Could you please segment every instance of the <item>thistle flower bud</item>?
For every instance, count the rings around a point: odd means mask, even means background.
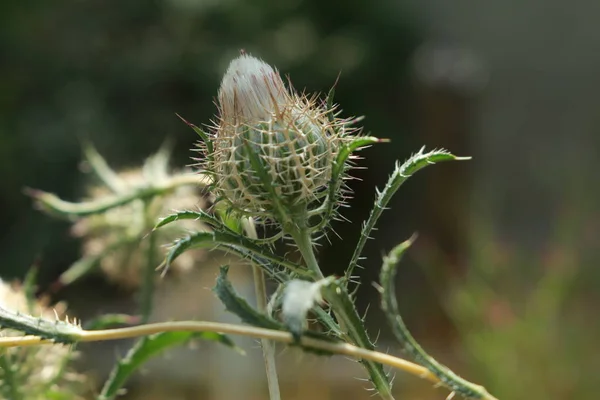
[[[228,122],[251,123],[270,120],[274,110],[283,109],[293,101],[278,72],[267,64],[251,56],[243,55],[232,61],[222,81],[219,93],[219,102],[221,109],[221,119]]]
[[[333,162],[335,158],[340,139],[328,110],[317,104],[316,99],[299,95],[291,88],[287,89],[277,70],[250,55],[241,55],[231,63],[222,81],[218,96],[220,113],[214,132],[214,156],[206,166],[215,176],[216,188],[220,196],[228,200],[233,208],[245,214],[281,221],[283,214],[297,219],[326,194],[325,190],[331,178]]]

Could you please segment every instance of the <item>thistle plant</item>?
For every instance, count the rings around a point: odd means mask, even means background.
[[[90,143],[84,143],[83,148],[87,164],[99,182],[89,186],[86,199],[80,202],[65,201],[50,193],[30,189],[26,192],[33,197],[38,208],[52,215],[72,221],[71,234],[82,240],[82,257],[62,273],[54,285],[55,289],[70,285],[99,268],[110,281],[129,291],[140,290],[143,316],[148,319],[152,307],[150,303],[154,285],[157,278],[155,270],[164,253],[162,245],[177,238],[185,230],[208,230],[207,226],[198,221],[188,220],[183,226],[167,228],[154,235],[147,237],[157,219],[166,213],[179,209],[199,209],[206,206],[207,200],[201,194],[204,180],[189,171],[173,172],[169,170],[170,153],[165,145],[154,155],[147,158],[141,167],[114,171]],[[179,274],[187,273],[204,256],[200,250],[183,255],[173,265],[172,271]]]
[[[196,159],[198,171],[192,180],[186,175],[185,183],[195,182],[211,195],[212,205],[208,208],[178,209],[156,222],[149,240],[174,225],[194,221],[210,229],[188,229],[189,234],[173,241],[161,266],[166,271],[189,252],[199,249],[219,249],[246,259],[253,269],[257,301],[256,308],[241,297],[228,279],[228,266],[222,267],[213,290],[226,309],[239,317],[244,325],[197,321],[167,322],[101,330],[86,330],[65,322],[57,323],[22,315],[0,307],[0,325],[25,332],[29,337],[0,341],[1,346],[22,346],[104,340],[139,336],[143,337],[117,365],[98,396],[99,400],[113,399],[131,374],[150,357],[168,348],[199,338],[216,341],[235,348],[227,333],[261,338],[271,400],[280,398],[275,361],[274,342],[281,342],[324,356],[341,354],[355,358],[362,364],[373,389],[383,399],[393,399],[392,380],[385,366],[400,369],[449,388],[450,396],[457,394],[467,398],[496,399],[482,387],[466,381],[428,355],[410,333],[399,313],[393,283],[399,261],[414,239],[410,239],[393,249],[384,260],[380,278],[381,306],[400,345],[415,363],[378,352],[354,303],[359,277],[355,275],[365,245],[389,201],[407,179],[422,168],[438,162],[463,159],[443,150],[419,151],[402,163],[397,163],[385,187],[377,192],[373,209],[365,222],[350,262],[342,277],[324,276],[315,253],[315,245],[329,231],[332,220],[340,217],[339,207],[350,200],[350,191],[345,183],[361,148],[386,141],[363,134],[357,125],[361,118],[341,118],[339,108],[333,104],[333,90],[324,98],[301,94],[285,83],[276,69],[251,55],[243,54],[231,62],[218,91],[218,115],[206,131],[186,121],[201,138]],[[175,181],[171,181],[99,201],[96,207],[70,206],[83,214],[82,209],[94,214],[137,200],[166,195],[172,189]],[[276,253],[274,243],[282,241],[298,250],[301,262]],[[69,208],[55,198],[36,194],[37,200],[53,211]],[[267,297],[265,278],[277,284],[277,290]],[[308,317],[315,321],[309,329]]]

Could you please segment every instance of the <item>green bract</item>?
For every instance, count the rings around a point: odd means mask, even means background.
[[[236,209],[252,215],[272,215],[274,203],[272,196],[277,196],[281,203],[289,210],[308,205],[326,194],[325,189],[331,178],[332,164],[336,148],[336,141],[327,134],[323,126],[302,117],[298,118],[283,116],[254,126],[241,126],[223,127],[217,142],[214,169],[218,177],[218,187],[222,193]],[[252,165],[254,157],[260,165]]]

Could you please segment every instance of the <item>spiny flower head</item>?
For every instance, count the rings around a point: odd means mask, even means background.
[[[205,201],[200,197],[197,188],[191,185],[177,186],[172,191],[153,198],[151,202],[135,201],[78,220],[72,227],[72,234],[83,239],[83,259],[99,258],[98,264],[108,279],[127,290],[137,289],[141,282],[144,270],[147,266],[150,241],[144,239],[158,219],[175,211],[197,209],[205,205]],[[175,176],[169,173],[167,155],[160,152],[149,158],[141,168],[119,171],[116,176],[125,192],[132,192],[151,185],[167,181]],[[167,226],[153,233],[157,238],[157,243],[170,242],[181,235],[182,230],[208,230],[207,226],[196,220],[184,220],[180,225]],[[204,250],[195,250],[186,253],[173,262],[171,270],[177,274],[188,272],[204,255]],[[110,196],[112,192],[104,185],[91,187],[88,192],[90,199],[95,200]],[[156,245],[154,258],[158,260],[163,256],[164,248]]]
[[[222,81],[218,95],[219,111],[218,119],[213,128],[212,142],[214,149],[212,157],[207,157],[203,167],[215,176],[215,187],[218,197],[227,200],[233,209],[243,214],[279,222],[286,218],[296,219],[304,217],[307,211],[315,209],[327,194],[326,190],[332,178],[332,170],[336,155],[343,140],[347,121],[335,118],[332,110],[319,103],[317,98],[298,94],[291,86],[287,88],[277,70],[257,58],[243,54],[232,61]]]

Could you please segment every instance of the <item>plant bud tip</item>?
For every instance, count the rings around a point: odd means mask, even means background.
[[[44,192],[41,190],[28,187],[24,187],[22,191],[23,191],[24,194],[35,199],[39,199],[45,192]]]

